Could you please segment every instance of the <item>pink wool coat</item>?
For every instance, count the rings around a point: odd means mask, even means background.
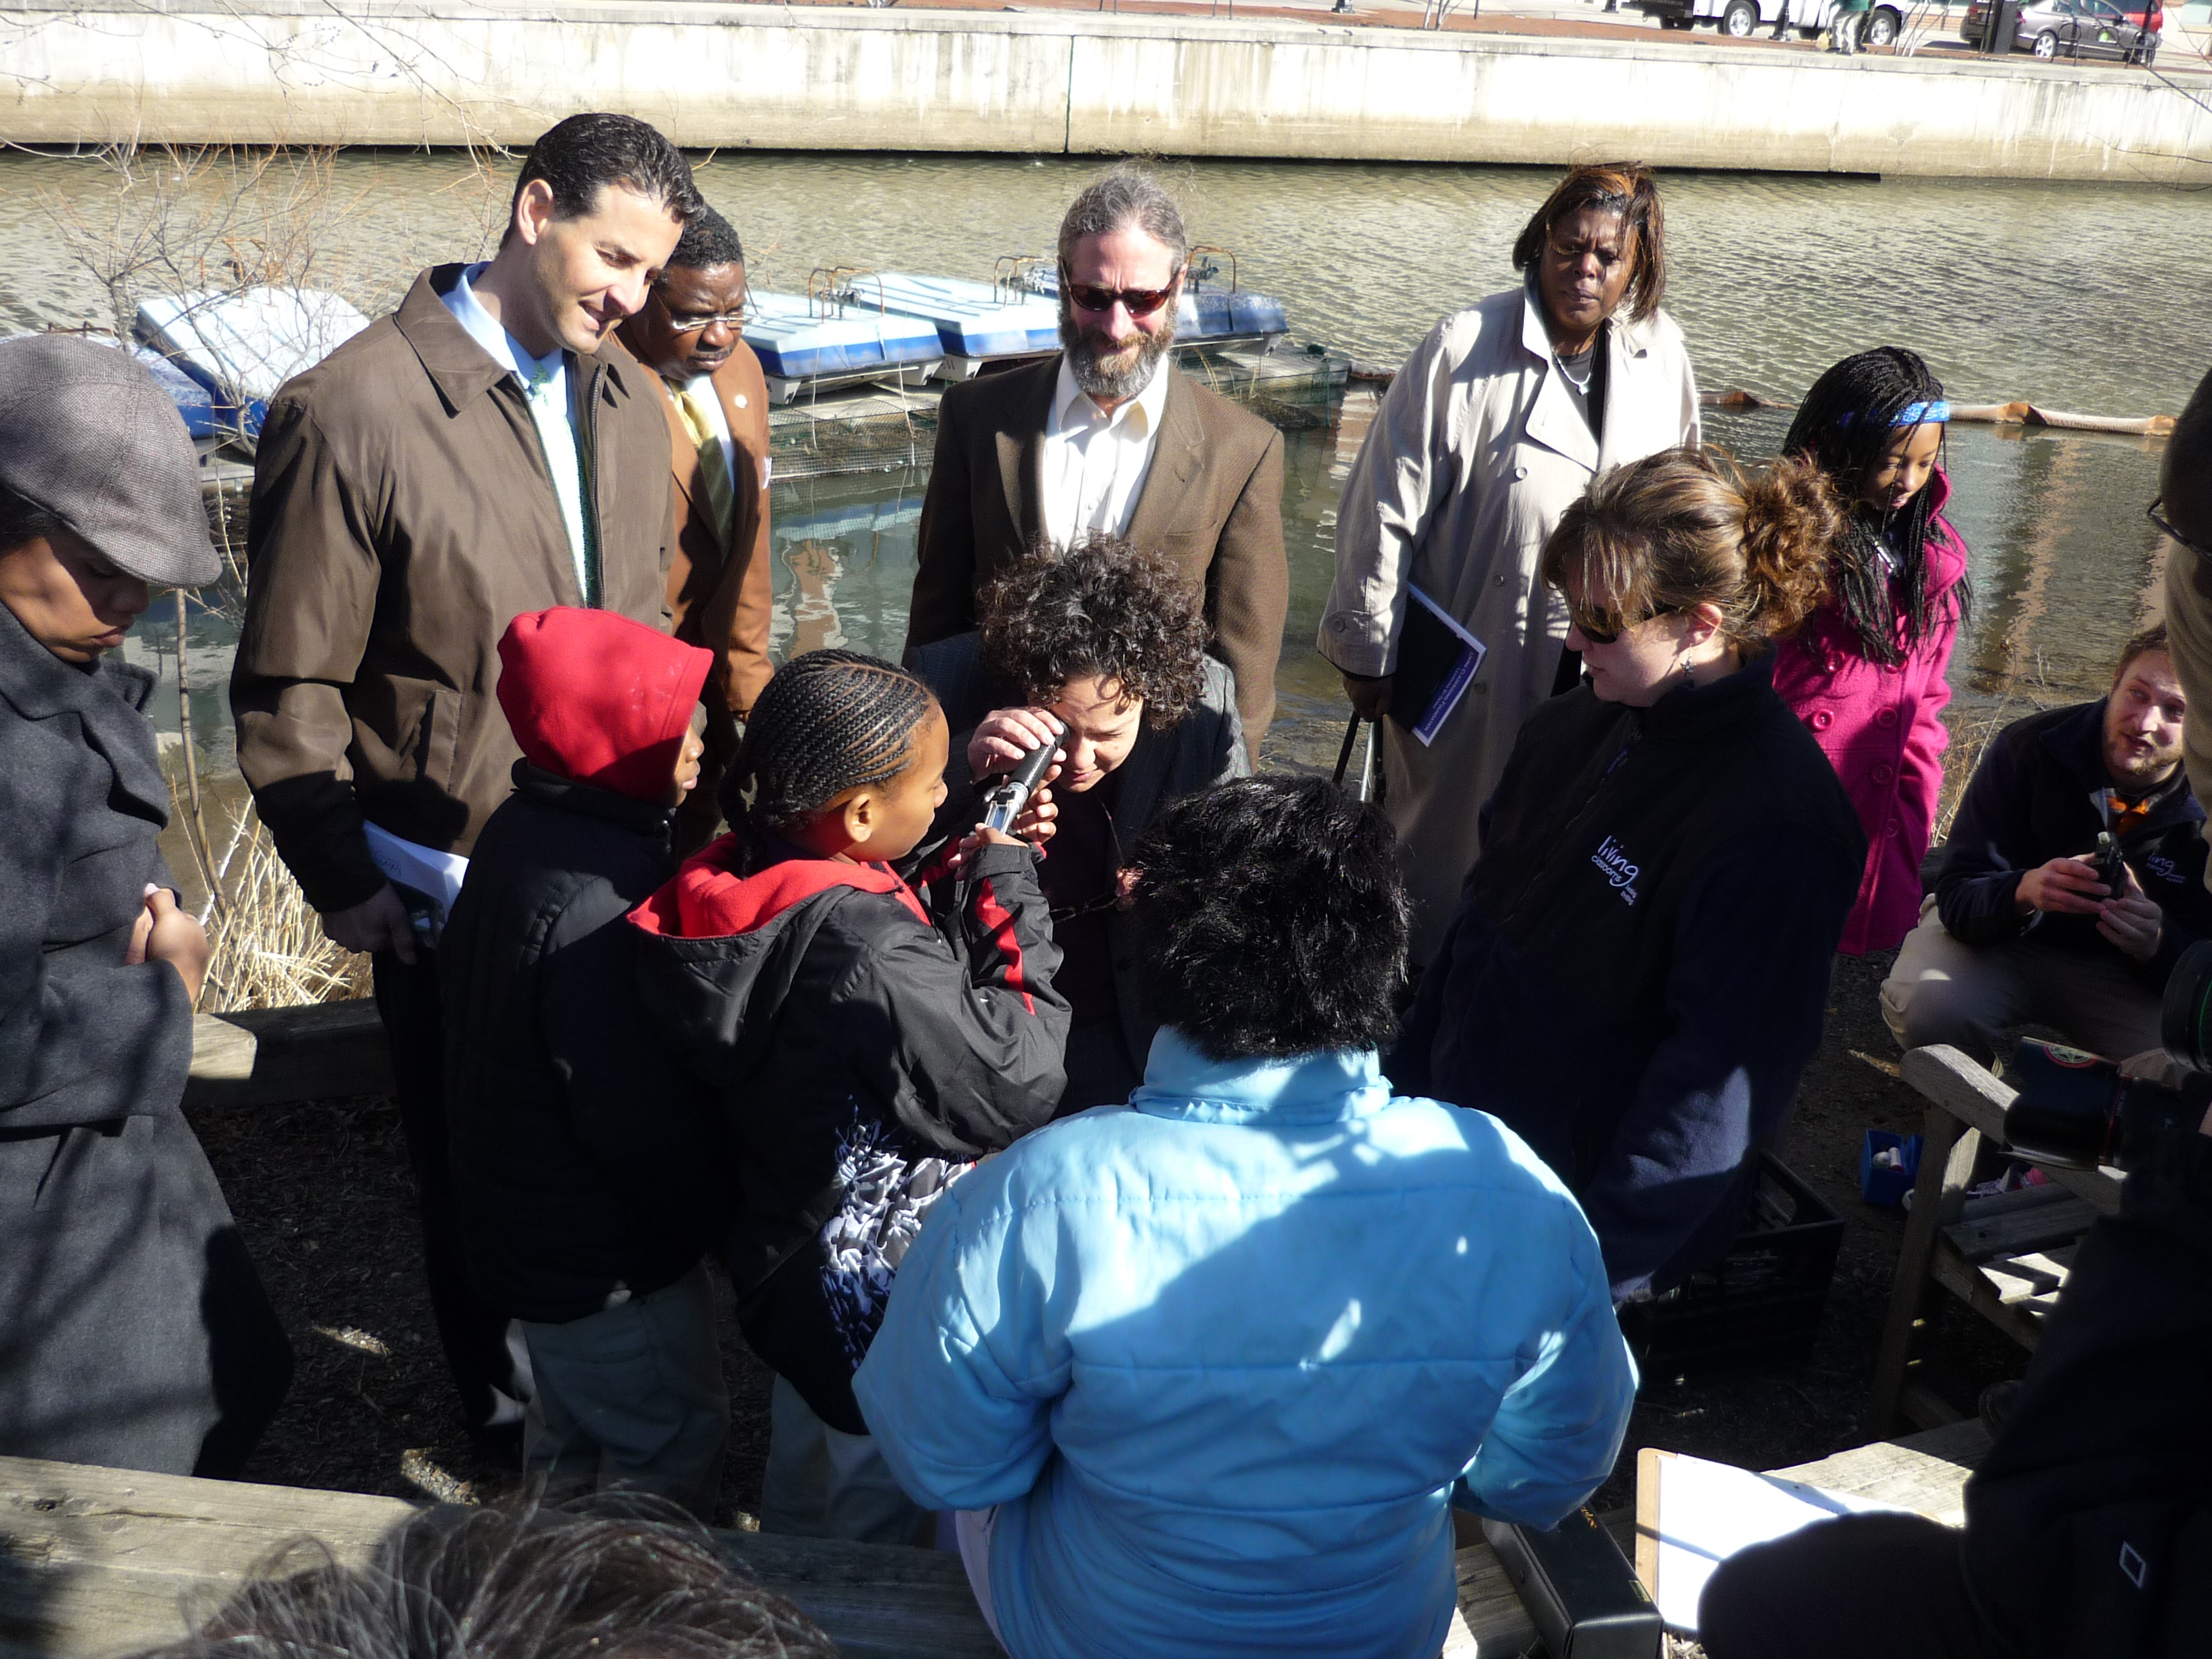
[[[1820,609],[1796,635],[1778,642],[1773,684],[1830,759],[1857,811],[1869,842],[1867,867],[1838,948],[1851,955],[1896,947],[1916,924],[1922,896],[1920,869],[1931,834],[1948,734],[1940,717],[1951,696],[1946,676],[1956,633],[1955,617],[1941,622],[1901,665],[1873,665],[1860,653],[1855,631],[1832,601]],[[1942,513],[1951,492],[1947,477],[1938,469],[1927,487],[1936,494],[1925,551],[1932,599],[1945,593],[1966,574],[1967,549]]]

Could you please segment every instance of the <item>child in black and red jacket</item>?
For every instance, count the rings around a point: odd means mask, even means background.
[[[644,1027],[624,916],[671,877],[670,813],[697,781],[702,745],[690,728],[713,656],[611,611],[563,607],[517,617],[501,640],[497,697],[520,750],[513,793],[476,840],[465,885],[434,955],[446,1006],[448,1144],[434,1151],[450,1169],[469,1283],[484,1304],[519,1322],[535,1386],[523,1419],[524,1464],[556,1488],[615,1485],[660,1493],[712,1518],[729,1421],[710,1282],[702,1265],[729,1213],[726,1184],[714,1180],[720,1128]]]
[[[1048,1121],[1060,1092],[1068,1009],[1050,982],[1060,961],[1030,846],[983,829],[956,848],[953,870],[935,889],[953,897],[953,913],[936,917],[891,867],[921,841],[945,794],[945,717],[922,682],[887,663],[847,651],[816,651],[787,664],[758,699],[721,797],[735,833],[713,843],[634,913],[641,992],[681,1066],[715,1096],[731,1144],[738,1205],[723,1247],[747,1344],[778,1374],[762,1520],[766,1529],[887,1542],[916,1542],[924,1516],[899,1490],[868,1437],[849,1383],[879,1324],[898,1261],[938,1194],[975,1160]]]

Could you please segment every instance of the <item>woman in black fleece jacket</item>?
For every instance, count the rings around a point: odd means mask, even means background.
[[[713,1095],[731,1144],[736,1210],[722,1246],[748,1346],[779,1375],[763,1519],[766,1528],[908,1543],[921,1523],[868,1441],[850,1382],[879,1325],[898,1262],[938,1194],[977,1159],[1048,1121],[1060,1094],[1068,1009],[1050,982],[1059,962],[1030,847],[984,830],[955,849],[951,914],[936,917],[890,866],[921,840],[942,798],[949,737],[943,713],[921,681],[889,664],[846,651],[818,651],[794,659],[758,699],[721,799],[738,832],[709,846],[634,914],[641,989],[679,1065]]]
[[[1796,625],[1816,605],[1841,512],[1817,471],[1790,460],[1755,479],[1694,450],[1666,451],[1607,474],[1565,514],[1544,550],[1542,577],[1563,592],[1589,678],[1528,720],[1482,820],[1481,850],[1455,920],[1386,1068],[1398,1091],[1489,1111],[1523,1137],[1577,1194],[1600,1239],[1617,1302],[1662,1291],[1727,1249],[1738,1228],[1761,1146],[1778,1133],[1821,1030],[1831,959],[1864,869],[1864,841],[1849,799],[1819,747],[1773,690],[1768,638]]]

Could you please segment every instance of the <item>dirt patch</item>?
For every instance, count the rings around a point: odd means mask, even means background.
[[[520,1468],[488,1454],[465,1430],[435,1334],[422,1268],[415,1200],[398,1114],[386,1100],[368,1097],[267,1108],[199,1110],[192,1118],[295,1347],[297,1369],[291,1393],[252,1460],[244,1478],[276,1484],[447,1500],[488,1497],[517,1483]],[[723,1485],[726,1524],[757,1510],[767,1445],[769,1374],[744,1347],[728,1309],[728,1286],[717,1275],[733,1421]]]

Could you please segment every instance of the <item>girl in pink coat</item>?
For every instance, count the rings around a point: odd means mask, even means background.
[[[1818,462],[1855,508],[1849,531],[1832,556],[1830,598],[1799,632],[1779,643],[1773,684],[1827,755],[1857,811],[1869,842],[1868,866],[1838,947],[1850,955],[1896,947],[1916,924],[1922,897],[1920,868],[1932,830],[1948,734],[1940,716],[1951,695],[1946,675],[1953,645],[1969,608],[1966,547],[1942,513],[1951,489],[1940,462],[1948,407],[1941,385],[1915,352],[1887,346],[1842,361],[1822,375],[1805,398],[1783,448]]]

